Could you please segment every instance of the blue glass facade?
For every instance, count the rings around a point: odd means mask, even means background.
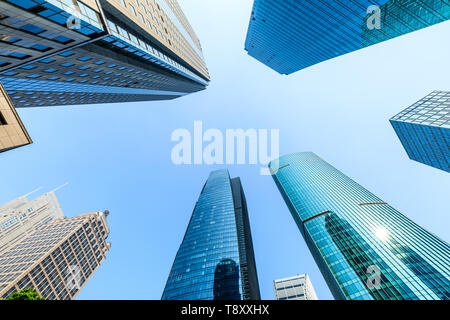
[[[450,172],[450,92],[435,91],[413,105],[393,117],[390,121],[409,157],[411,159],[444,171]]]
[[[252,245],[250,228],[246,203],[239,178],[231,179],[227,170],[220,170],[211,173],[196,204],[185,235],[174,262],[162,296],[162,300],[259,300],[260,296]]]
[[[443,0],[380,0],[376,1],[366,0],[338,1],[334,0],[255,0],[245,44],[245,48],[251,56],[278,72],[282,74],[290,74],[294,72],[347,53],[450,19],[450,2]],[[380,10],[376,21],[380,22],[379,26],[374,23],[374,11],[368,10],[373,5],[377,6]]]
[[[173,99],[205,89],[209,82],[209,77],[198,40],[178,6],[176,1],[159,6],[158,2],[141,1],[138,8],[135,2],[129,0],[120,2],[105,0],[95,1],[73,0],[0,0],[0,80],[17,108],[26,107],[123,102],[161,100]],[[79,18],[79,27],[71,27],[70,22],[76,23],[75,17]],[[142,18],[137,21],[133,15]]]
[[[269,164],[274,179],[291,213],[330,289],[336,299],[363,300],[450,300],[450,245],[424,229],[379,198],[311,152],[305,152],[284,156]]]

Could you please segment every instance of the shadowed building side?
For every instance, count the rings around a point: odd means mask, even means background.
[[[50,1],[32,0],[23,1],[0,0],[0,80],[17,107],[31,107],[65,105],[163,100],[172,99],[203,90],[207,87],[210,79],[199,41],[176,0],[137,1],[123,0],[54,0]]]

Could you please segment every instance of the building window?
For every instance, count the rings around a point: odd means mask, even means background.
[[[71,39],[64,36],[59,36],[57,37],[51,40],[53,40],[63,44],[66,44],[70,42],[75,41]]]
[[[55,60],[50,58],[46,58],[41,60],[38,62],[45,63],[50,63],[55,61]]]
[[[129,6],[133,14],[136,15],[136,12],[133,6],[130,4]]]
[[[46,30],[44,29],[39,27],[31,24],[29,24],[22,27],[21,28],[21,29],[29,32],[35,34],[41,33],[42,32]]]
[[[122,5],[125,7],[126,7],[126,4],[124,0],[120,0]]]
[[[36,68],[36,66],[32,65],[27,65],[22,67],[21,68],[21,69],[30,70]]]
[[[7,125],[7,124],[6,120],[0,110],[0,125]]]
[[[50,50],[52,48],[43,45],[41,44],[37,44],[33,46],[30,48],[43,52]]]
[[[73,53],[68,51],[58,54],[60,56],[67,57],[73,55]]]
[[[72,63],[66,62],[68,63],[59,64],[64,67],[69,67],[75,65]]]
[[[13,76],[19,73],[12,71],[8,71],[10,72],[5,72],[1,74],[4,75],[9,76]]]

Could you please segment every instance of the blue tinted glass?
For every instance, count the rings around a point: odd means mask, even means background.
[[[243,238],[248,231],[241,222],[242,210],[235,209],[235,201],[245,201],[236,199],[244,199],[236,179],[231,180],[227,170],[221,170],[212,172],[203,188],[186,231],[185,236],[174,261],[162,298],[166,300],[234,300],[249,299],[252,294],[256,300],[259,296],[259,289],[256,281],[255,287],[248,283],[248,271],[254,263],[245,258],[252,250],[244,244]],[[236,202],[236,207],[246,205]]]
[[[50,47],[44,45],[38,44],[35,45],[30,48],[35,49],[41,51],[45,51],[50,49]]]
[[[54,59],[50,58],[47,58],[39,60],[39,62],[44,63],[50,63],[55,61]]]
[[[21,68],[21,69],[30,70],[36,68],[36,66],[32,65],[27,65],[22,67]]]
[[[40,33],[46,30],[44,29],[39,27],[31,24],[29,24],[24,26],[20,29],[22,29],[29,32],[36,34]]]
[[[73,55],[73,53],[68,51],[58,54],[59,55],[65,57],[67,57]]]
[[[51,39],[56,41],[64,44],[69,42],[73,40],[69,38],[64,36],[58,36],[58,37]]]
[[[450,299],[450,245],[416,224],[401,213],[311,152],[304,152],[284,156],[270,164],[274,179],[290,210],[292,215],[332,292],[336,299],[395,300],[446,300]]]
[[[387,0],[373,1],[367,0],[349,1],[311,0],[297,1],[275,0],[255,0],[254,3],[245,44],[245,48],[251,56],[282,74],[289,74],[335,57],[439,23],[450,19],[450,1],[432,0]],[[379,27],[372,23],[374,12],[367,10],[375,4],[380,10],[380,18],[381,22]]]

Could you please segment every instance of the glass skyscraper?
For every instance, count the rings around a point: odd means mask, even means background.
[[[439,91],[435,91],[393,117],[390,121],[408,155],[411,159],[422,163],[445,171],[450,173],[450,92]]]
[[[421,227],[385,202],[311,152],[304,152],[284,156],[269,164],[274,180],[328,285],[335,299],[426,300],[450,300],[450,245]]]
[[[209,74],[203,58],[200,42],[176,0],[0,0],[0,80],[17,108],[26,107],[162,100],[172,99],[205,89],[209,82]]]
[[[239,177],[231,180],[227,169],[212,172],[204,186],[193,212],[187,230],[172,267],[162,296],[162,300],[260,300],[260,295],[246,200]]]
[[[357,0],[347,1],[325,0],[254,0],[253,8],[245,44],[245,48],[251,56],[278,72],[282,74],[289,74],[335,57],[411,32],[442,22],[450,19],[450,2],[445,0]]]

